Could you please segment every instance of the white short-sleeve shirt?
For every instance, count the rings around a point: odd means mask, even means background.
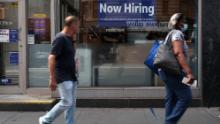
[[[172,36],[171,41],[173,42],[174,41],[178,41],[183,42],[183,50],[184,54],[187,59],[188,62],[189,60],[189,48],[186,41],[184,37],[184,34],[179,30],[173,30],[172,32]]]

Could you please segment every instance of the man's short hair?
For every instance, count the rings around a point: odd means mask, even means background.
[[[65,26],[69,27],[74,23],[78,21],[78,18],[75,16],[69,16],[65,18],[64,25]]]

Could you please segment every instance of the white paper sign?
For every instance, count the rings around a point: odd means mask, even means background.
[[[35,35],[33,34],[28,34],[28,44],[35,44]]]
[[[0,29],[0,42],[7,43],[8,43],[10,38],[9,37],[9,33],[10,33],[9,29]]]

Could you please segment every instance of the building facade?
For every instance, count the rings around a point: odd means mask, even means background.
[[[46,95],[50,94],[54,97],[58,96],[56,92],[51,93],[48,89],[48,74],[47,59],[51,46],[51,42],[57,32],[61,30],[63,23],[65,17],[69,15],[76,15],[80,17],[80,30],[75,39],[78,42],[77,57],[80,62],[78,99],[122,99],[126,98],[155,99],[163,99],[165,92],[164,85],[160,79],[149,70],[143,63],[154,40],[162,40],[168,31],[167,24],[170,16],[174,13],[179,12],[184,13],[188,29],[185,33],[190,47],[190,63],[197,78],[199,83],[197,87],[193,88],[193,98],[208,101],[206,93],[210,91],[210,85],[216,83],[218,78],[212,79],[213,75],[208,74],[212,68],[207,68],[207,64],[211,64],[215,65],[217,63],[206,63],[206,57],[209,57],[210,51],[206,52],[202,51],[208,49],[204,45],[216,44],[215,37],[210,42],[202,40],[210,38],[204,34],[203,28],[206,31],[206,20],[208,20],[206,6],[206,1],[198,0],[155,0],[155,20],[158,25],[153,27],[152,26],[140,27],[129,27],[123,26],[119,27],[111,26],[100,26],[99,21],[98,6],[99,0],[8,0],[0,0],[0,59],[0,94],[27,94]],[[211,78],[213,83],[208,84],[209,78]],[[218,75],[214,70],[213,74]],[[218,61],[217,57],[214,62]],[[211,76],[204,76],[204,74],[209,75]],[[215,45],[211,47],[215,48]]]

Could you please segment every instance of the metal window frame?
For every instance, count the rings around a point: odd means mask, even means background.
[[[165,88],[163,87],[119,87],[113,87],[109,88],[105,87],[90,87],[86,88],[78,88],[78,93],[77,93],[79,98],[127,98],[131,97],[140,98],[163,98],[165,94]],[[202,62],[202,0],[198,0],[198,47],[198,80],[199,84],[200,84],[198,88],[192,88],[192,92],[193,98],[203,98],[201,97],[202,95]],[[53,92],[51,96],[55,97],[59,96],[57,92]]]
[[[203,3],[202,5],[202,0],[198,0],[198,81],[200,85],[200,87],[201,101],[203,101],[202,99],[203,93],[202,88],[203,90],[202,86],[203,88],[203,83],[202,79],[203,81],[202,74],[203,76],[202,61],[202,57],[203,59],[202,53],[203,49],[202,48],[202,7]]]
[[[26,18],[26,10],[25,5],[26,1],[24,0],[3,0],[0,2],[18,2],[18,22],[19,40],[18,46],[19,56],[19,66],[18,64],[19,72],[19,84],[14,86],[4,86],[0,87],[0,93],[3,94],[18,94],[25,93],[26,89],[26,75],[26,44],[25,46],[26,40],[26,23],[24,23],[24,19]]]
[[[28,77],[27,68],[27,22],[26,24],[27,16],[27,12],[26,8],[27,0],[21,0],[17,1],[19,2],[19,32],[20,30],[19,35],[20,40],[19,45],[19,81],[20,87],[22,91],[22,93],[26,93],[27,85],[27,75]]]

